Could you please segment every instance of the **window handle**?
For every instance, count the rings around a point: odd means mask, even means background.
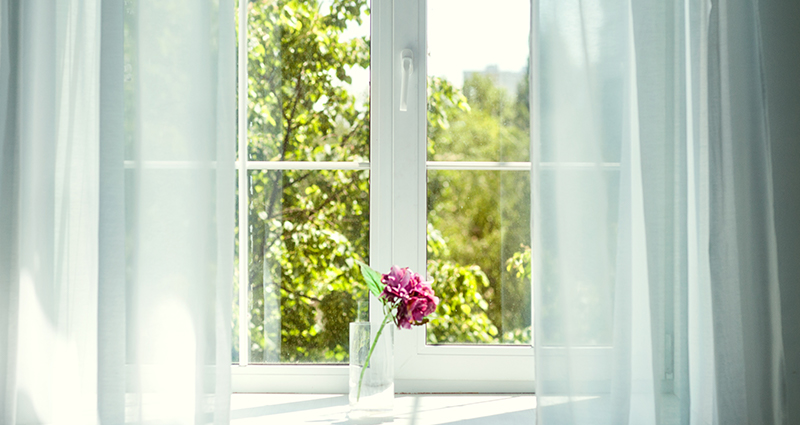
[[[413,73],[413,52],[409,49],[404,49],[401,53],[401,68],[402,76],[401,81],[400,104],[399,111],[407,111],[408,89],[410,75]]]

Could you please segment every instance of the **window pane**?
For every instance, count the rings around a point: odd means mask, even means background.
[[[325,1],[309,0],[303,1],[259,0],[249,2],[248,29],[248,119],[249,159],[260,161],[284,160],[297,161],[368,161],[368,152],[369,20],[366,0]]]
[[[451,171],[428,170],[428,272],[434,279],[434,288],[442,301],[428,328],[428,343],[488,343],[531,344],[530,243],[530,173],[525,171]]]
[[[490,6],[483,0],[428,0],[428,159],[440,161],[529,161],[529,119],[528,70],[530,22],[530,0],[504,0],[501,7]]]
[[[348,325],[357,315],[357,300],[368,298],[356,260],[368,261],[369,171],[298,171],[250,171],[251,202],[249,208],[250,232],[249,275],[251,320],[249,327],[251,363],[346,363],[348,359]]]

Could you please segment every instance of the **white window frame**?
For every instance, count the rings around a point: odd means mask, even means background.
[[[373,0],[371,6],[371,61],[370,65],[371,99],[370,163],[292,162],[251,162],[247,160],[247,116],[247,84],[246,7],[239,11],[239,158],[237,162],[240,189],[247,187],[249,169],[370,169],[370,257],[373,269],[388,270],[394,263],[423,273],[426,269],[426,173],[428,169],[497,170],[532,170],[529,162],[504,163],[488,162],[427,162],[426,137],[427,82],[426,67],[426,0]],[[532,346],[468,345],[427,346],[424,326],[395,332],[395,392],[498,393],[525,393],[534,391],[534,358]],[[234,392],[346,393],[348,389],[348,365],[249,365],[247,332],[242,332],[240,327],[239,343],[240,364],[233,366],[232,384]],[[400,111],[401,52],[407,49],[413,52],[413,71],[409,77],[407,110]],[[248,190],[239,190],[239,229],[247,229]],[[378,325],[382,319],[381,304],[375,297],[370,296],[371,323]],[[247,285],[240,283],[239,306],[248,306]],[[248,233],[239,232],[239,252],[248,252]],[[247,278],[248,261],[239,261],[239,279]],[[239,324],[249,323],[249,310],[240,307]],[[536,22],[537,1],[531,0],[531,22]],[[531,58],[535,59],[534,31],[531,31]],[[531,77],[532,94],[536,93],[534,84],[537,80]]]

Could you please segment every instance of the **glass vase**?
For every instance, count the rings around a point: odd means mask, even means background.
[[[350,409],[349,418],[392,416],[394,393],[394,359],[393,352],[394,324],[390,322],[384,328],[376,344],[362,379],[359,395],[359,380],[376,333],[378,327],[373,328],[368,321],[350,323],[349,401]]]

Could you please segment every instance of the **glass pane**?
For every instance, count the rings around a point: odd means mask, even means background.
[[[531,344],[530,241],[530,173],[526,171],[451,171],[428,170],[428,273],[434,280],[433,286],[442,301],[427,329],[428,342],[432,344],[462,343],[505,344]]]
[[[248,119],[249,159],[259,161],[368,161],[369,153],[368,123],[369,91],[369,21],[367,0],[306,1],[258,0],[249,2],[248,29]]]
[[[368,298],[356,260],[368,261],[369,223],[369,171],[260,171],[250,171],[250,196],[249,215],[250,233],[249,274],[251,321],[249,325],[251,363],[346,363],[348,359],[348,325],[357,315],[357,300]]]
[[[482,0],[428,0],[428,159],[439,161],[529,161],[529,94],[528,71],[530,20],[530,0],[505,0],[500,3],[502,7],[491,6]]]

